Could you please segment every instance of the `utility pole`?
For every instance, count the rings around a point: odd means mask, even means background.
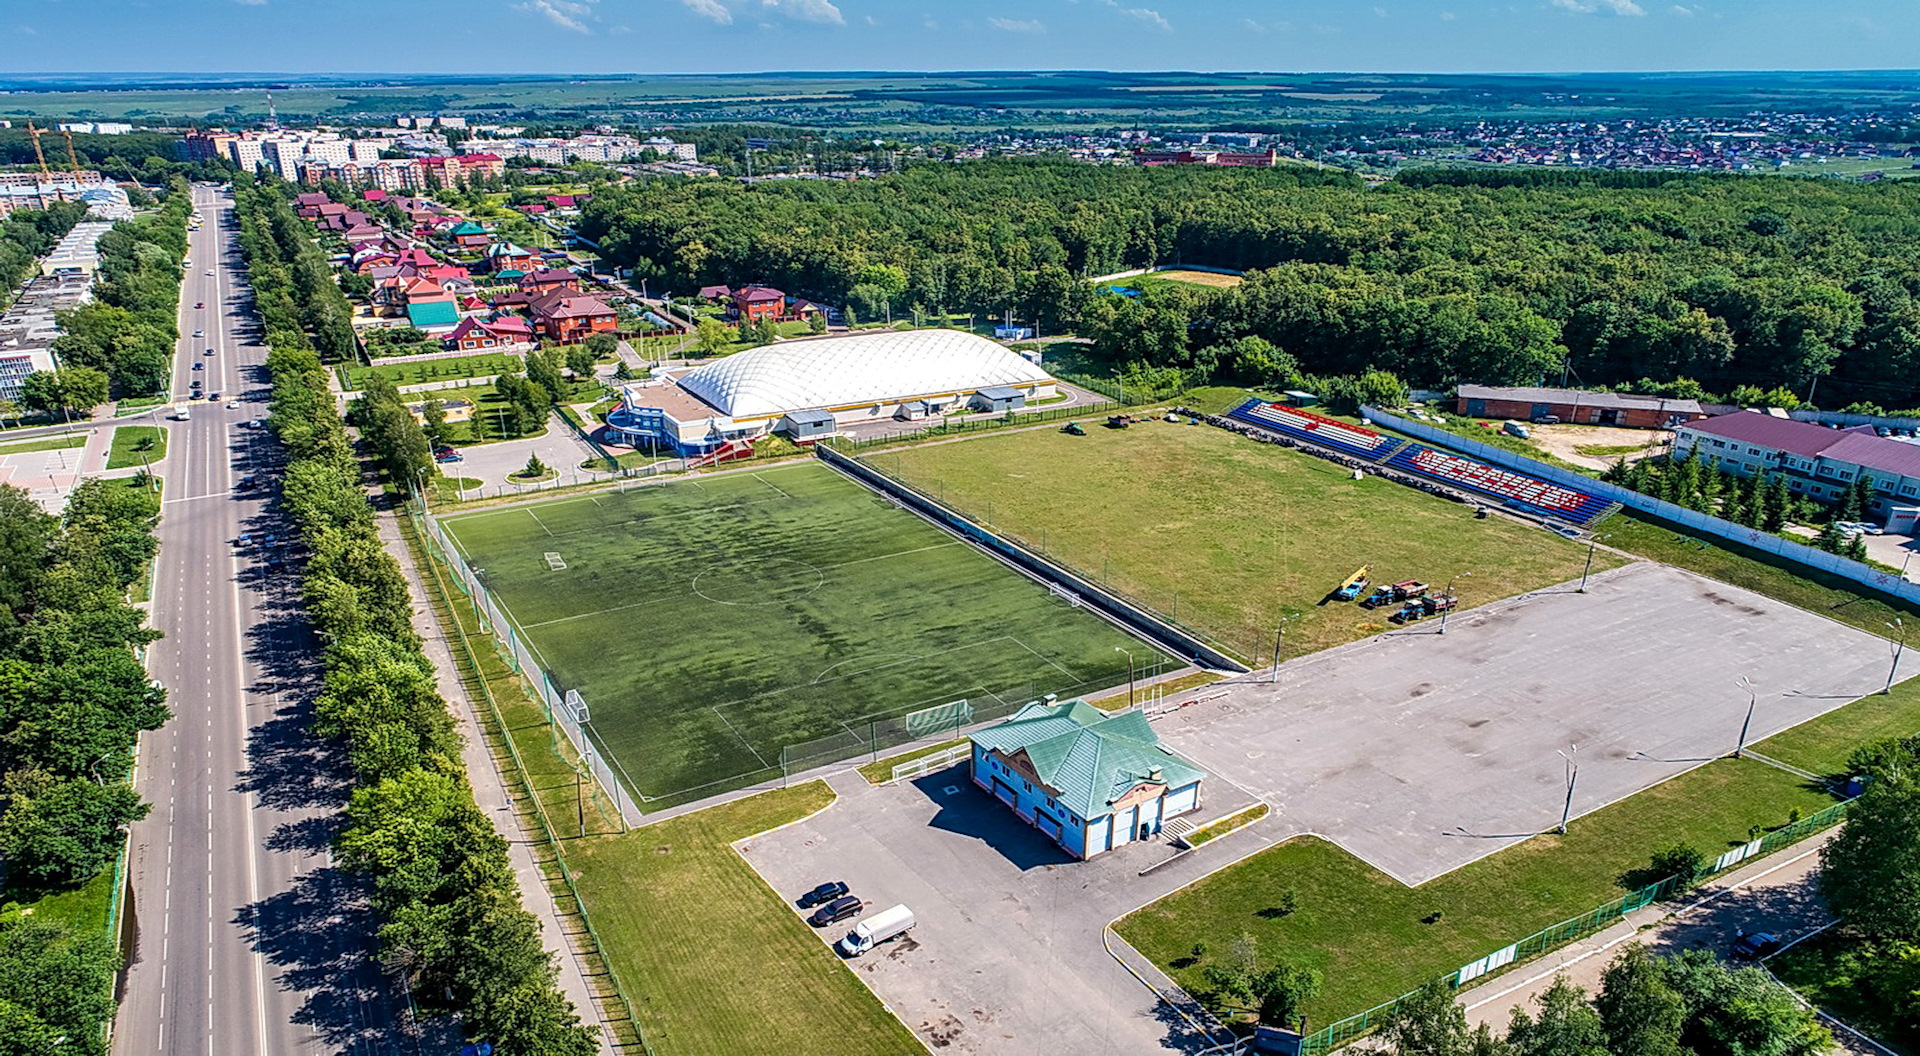
[[[1743,722],[1734,754],[1734,758],[1742,758],[1745,744],[1750,728],[1751,719],[1754,713],[1757,700],[1757,692],[1748,676],[1742,676],[1736,683],[1749,692],[1749,704]]]
[[[1591,537],[1589,551],[1587,556],[1580,586],[1577,592],[1586,593],[1586,587],[1598,541],[1610,537],[1610,533],[1607,535]]]
[[[1449,580],[1447,587],[1443,593],[1453,602],[1450,607],[1442,611],[1442,619],[1437,633],[1444,635],[1448,618],[1451,612],[1458,604],[1458,598],[1453,593],[1453,585],[1458,579],[1470,577],[1473,573],[1465,572]]]
[[[1563,815],[1556,831],[1562,835],[1566,834],[1578,773],[1577,754],[1578,748],[1577,743],[1570,743],[1569,750],[1564,752],[1557,751],[1565,761],[1566,773],[1566,795],[1563,807]]]
[[[1892,661],[1883,694],[1889,694],[1896,675],[1898,665],[1904,650],[1905,634],[1903,618],[1897,618],[1890,624],[1885,624],[1891,629],[1897,631],[1899,638],[1893,649]]]
[[[1134,705],[1135,697],[1135,676],[1134,659],[1129,651],[1122,647],[1115,646],[1114,650],[1127,656],[1129,675],[1129,683],[1128,704],[1130,708]]]

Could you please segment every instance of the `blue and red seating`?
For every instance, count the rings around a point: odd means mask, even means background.
[[[1282,404],[1267,403],[1256,399],[1250,399],[1227,414],[1229,418],[1310,443],[1366,459],[1378,459],[1399,446],[1402,441],[1359,426]]]
[[[1391,467],[1420,476],[1536,514],[1579,525],[1590,524],[1610,506],[1609,501],[1590,494],[1450,453],[1411,443],[1394,452],[1385,464]]]

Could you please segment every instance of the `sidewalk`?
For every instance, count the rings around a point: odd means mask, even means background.
[[[425,599],[429,596],[413,557],[400,532],[396,511],[386,511],[377,518],[382,541],[400,564],[413,594],[415,628],[423,639],[423,650],[434,665],[439,691],[450,706],[464,741],[463,757],[476,802],[506,841],[525,907],[536,917],[544,947],[555,955],[560,989],[573,1003],[584,1022],[602,1027],[602,1051],[608,1048],[604,1020],[571,942],[546,878],[535,861],[534,848],[542,837],[523,828],[481,730],[474,702],[469,698],[440,624]]]
[[[1497,1031],[1505,1029],[1515,1005],[1535,1010],[1534,1000],[1563,972],[1571,983],[1593,994],[1599,990],[1604,970],[1625,943],[1638,940],[1658,954],[1669,955],[1696,948],[1725,953],[1738,934],[1765,930],[1788,944],[1830,925],[1832,919],[1817,891],[1818,852],[1840,829],[1833,828],[1749,864],[1698,888],[1687,903],[1674,910],[1656,903],[1630,915],[1608,928],[1512,972],[1459,994],[1471,1025],[1487,1024]],[[1833,1031],[1839,1051],[1862,1056],[1885,1056],[1884,1052],[1837,1026]]]

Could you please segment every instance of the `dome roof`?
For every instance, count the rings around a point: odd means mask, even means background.
[[[774,416],[792,410],[894,402],[914,397],[972,391],[988,386],[1034,384],[1053,380],[1037,366],[995,342],[968,332],[943,329],[882,332],[783,342],[741,352],[687,373],[679,385],[734,418]]]

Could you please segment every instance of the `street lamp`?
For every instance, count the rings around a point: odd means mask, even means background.
[[[1280,622],[1276,627],[1276,638],[1273,657],[1273,664],[1269,682],[1272,683],[1277,682],[1277,676],[1282,654],[1283,642],[1284,623],[1294,617],[1288,616],[1282,618]]]
[[[1566,834],[1578,773],[1577,753],[1579,745],[1570,742],[1568,751],[1556,751],[1565,761],[1566,798],[1563,807],[1563,814],[1557,829],[1557,834]]]
[[[1886,625],[1891,630],[1896,630],[1899,636],[1892,650],[1892,661],[1883,694],[1889,694],[1895,677],[1898,665],[1904,650],[1905,632],[1903,618],[1897,618],[1891,623]]]
[[[1453,607],[1457,607],[1458,601],[1457,596],[1453,594],[1453,585],[1458,579],[1468,578],[1473,574],[1470,572],[1464,572],[1450,579],[1443,593],[1452,599],[1452,606],[1443,610],[1441,623],[1438,629],[1439,634],[1444,635],[1448,617]]]
[[[1129,651],[1123,647],[1115,646],[1114,651],[1122,653],[1127,657],[1129,673],[1128,677],[1129,683],[1128,706],[1133,707],[1135,698],[1135,674],[1134,659]]]
[[[1734,758],[1742,758],[1745,744],[1750,728],[1751,719],[1754,713],[1757,700],[1757,692],[1748,676],[1743,676],[1738,680],[1738,684],[1749,692],[1749,705],[1747,709],[1734,754]]]
[[[1590,537],[1590,545],[1580,585],[1578,592],[1586,593],[1586,587],[1598,541],[1609,538],[1610,534]]]

